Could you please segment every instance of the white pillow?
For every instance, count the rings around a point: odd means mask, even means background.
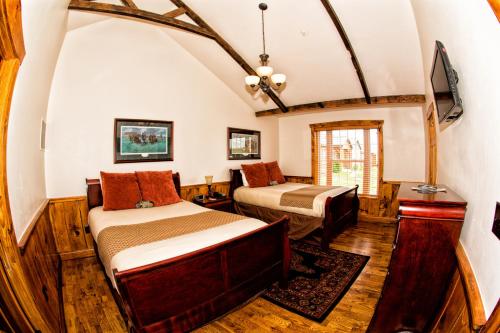
[[[243,186],[247,186],[248,187],[249,185],[244,172],[245,171],[241,170],[242,180],[243,182]]]

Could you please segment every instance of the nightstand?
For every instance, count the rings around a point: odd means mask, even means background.
[[[229,212],[233,213],[233,209],[232,198],[228,197],[212,200],[206,198],[202,199],[197,198],[199,197],[194,197],[192,201],[194,203],[207,208],[222,211]]]

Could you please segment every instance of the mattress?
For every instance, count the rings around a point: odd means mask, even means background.
[[[128,248],[119,252],[111,258],[109,265],[105,265],[106,273],[115,286],[115,283],[112,272],[116,269],[120,271],[139,267],[185,254],[222,242],[265,226],[264,222],[251,218],[245,218],[238,221],[204,230]],[[93,238],[97,242],[99,234],[108,227],[145,223],[158,220],[201,213],[211,210],[187,201],[165,206],[151,208],[105,211],[100,207],[93,208],[89,213],[89,224]]]
[[[338,187],[320,194],[315,197],[312,209],[287,206],[280,205],[281,195],[286,192],[292,191],[311,186],[310,184],[296,183],[287,182],[287,183],[272,186],[251,188],[247,186],[241,186],[234,191],[233,197],[235,201],[262,207],[278,210],[315,217],[325,217],[325,203],[327,198],[336,196],[352,189],[348,187]]]

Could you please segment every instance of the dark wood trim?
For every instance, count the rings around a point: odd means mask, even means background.
[[[345,30],[332,5],[329,0],[321,0],[322,3],[328,14],[332,20],[346,48],[349,52],[351,56],[351,60],[358,76],[365,98],[366,104],[371,104],[371,100],[368,88],[360,65],[354,50]]]
[[[26,247],[31,238],[31,236],[36,227],[37,223],[39,220],[42,214],[44,214],[47,207],[49,203],[49,199],[45,199],[37,210],[28,226],[21,238],[18,242],[18,246],[22,255],[23,255]]]
[[[137,7],[133,1],[134,0],[121,0],[121,1],[123,4],[124,5],[128,7],[134,8],[138,8]]]
[[[180,16],[186,13],[186,9],[184,8],[178,8],[173,10],[172,10],[163,14],[163,16],[173,18]]]
[[[195,12],[189,7],[181,0],[172,0],[170,1],[180,8],[186,9],[186,13],[194,22],[208,31],[213,35],[213,38],[249,75],[257,75],[253,68],[239,55],[229,43],[225,40],[212,28]],[[288,112],[288,109],[276,94],[271,90],[267,91],[269,92],[265,92],[273,101],[277,105],[279,110],[284,113]]]
[[[379,96],[371,97],[371,104],[368,104],[364,98],[357,98],[326,101],[288,106],[288,113],[303,112],[316,112],[321,111],[325,112],[370,106],[410,106],[421,105],[425,103],[425,95],[420,95],[417,94],[413,95],[403,95]],[[267,110],[255,112],[256,117],[270,116],[282,114],[283,112],[279,109],[276,108]]]
[[[209,38],[214,39],[214,37],[207,29],[167,16],[143,10],[129,6],[117,5],[79,0],[72,0],[69,5],[68,8],[72,10],[76,10],[103,13],[115,15],[122,17],[131,17],[137,19],[155,23],[176,28],[203,36]]]
[[[455,251],[460,275],[464,288],[469,311],[470,311],[470,315],[471,325],[474,330],[478,331],[486,324],[486,318],[478,285],[471,266],[461,242],[459,241]]]

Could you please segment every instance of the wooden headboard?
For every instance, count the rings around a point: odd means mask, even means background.
[[[243,181],[242,176],[241,169],[230,169],[230,179],[229,196],[232,197],[234,192],[238,187],[243,186]]]
[[[101,186],[100,179],[86,179],[87,189],[87,198],[89,210],[95,207],[103,205],[103,199]],[[172,174],[172,176],[175,188],[179,196],[181,195],[180,182],[180,176],[178,172]],[[240,176],[241,179],[241,173]]]

